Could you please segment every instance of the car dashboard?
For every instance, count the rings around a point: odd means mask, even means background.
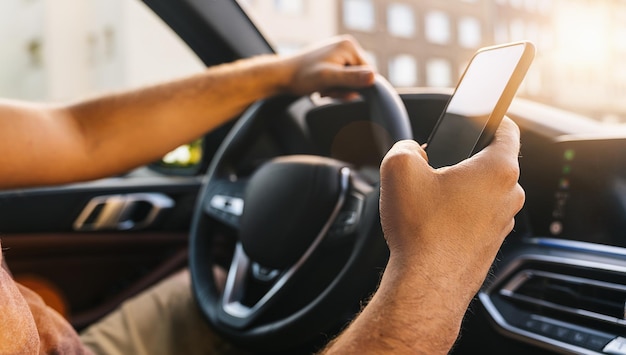
[[[521,173],[520,182],[527,194],[524,210],[520,214],[516,228],[520,229],[503,246],[494,279],[478,296],[491,325],[499,334],[555,352],[584,354],[601,353],[626,354],[626,341],[623,337],[626,324],[626,225],[626,138],[614,132],[578,133],[542,136],[541,131],[527,130],[522,136]]]
[[[500,353],[504,345],[511,354],[544,353],[588,354],[599,353],[626,354],[626,309],[626,163],[626,130],[604,126],[589,119],[533,102],[516,99],[507,114],[520,126],[522,147],[520,154],[520,183],[526,191],[526,204],[517,217],[515,230],[506,240],[482,290],[468,312],[461,338],[452,353]],[[376,169],[382,156],[375,148],[374,129],[367,121],[367,106],[362,102],[321,104],[295,104],[290,116],[310,144],[310,151],[349,162],[358,167]],[[450,96],[447,91],[413,90],[401,95],[411,119],[415,140],[424,143]],[[496,341],[490,342],[480,341],[487,336]]]

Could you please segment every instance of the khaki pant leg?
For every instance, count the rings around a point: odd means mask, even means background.
[[[102,320],[88,328],[81,335],[81,341],[96,354],[121,355],[131,354],[135,355],[208,354],[235,354],[240,352],[220,338],[206,325],[192,296],[190,276],[187,269],[167,279],[141,294],[125,302],[115,311]]]

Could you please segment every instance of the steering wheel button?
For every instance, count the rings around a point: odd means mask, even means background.
[[[524,327],[528,329],[528,330],[537,331],[539,330],[541,325],[542,325],[542,322],[539,321],[534,319],[527,319],[524,323]]]
[[[244,201],[240,198],[222,195],[214,195],[210,202],[210,206],[215,209],[219,211],[224,212],[237,216],[241,216],[243,211]]]
[[[583,332],[577,331],[573,331],[569,338],[572,343],[579,346],[582,346],[586,345],[587,340],[589,336],[588,334]]]
[[[588,347],[595,351],[601,351],[607,344],[612,339],[602,336],[594,335],[590,335],[588,340],[587,343]]]
[[[555,335],[557,339],[562,340],[568,340],[566,339],[570,336],[571,330],[563,327],[556,327],[554,331],[554,335]]]
[[[257,263],[253,263],[252,266],[252,271],[255,278],[260,281],[268,282],[274,280],[280,273],[280,271],[276,269],[273,269],[262,266]]]
[[[554,327],[552,324],[546,323],[541,323],[539,330],[540,332],[546,335],[548,335],[552,333],[554,329]]]
[[[356,212],[352,211],[347,211],[341,213],[338,218],[338,222],[343,224],[346,225],[350,225],[355,224],[357,219],[357,215]]]

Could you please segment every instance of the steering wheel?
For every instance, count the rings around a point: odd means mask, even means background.
[[[381,231],[378,206],[379,186],[363,178],[348,163],[320,156],[303,155],[278,157],[264,163],[251,174],[237,172],[236,158],[257,133],[264,110],[273,103],[269,100],[255,103],[242,116],[233,128],[214,157],[199,195],[190,233],[190,268],[194,295],[202,313],[213,328],[236,345],[260,352],[277,352],[304,346],[314,346],[336,332],[356,315],[364,301],[376,287],[388,258],[388,250]],[[373,86],[359,91],[369,106],[370,120],[389,134],[377,135],[377,145],[383,154],[395,141],[412,138],[412,131],[406,110],[397,93],[384,78],[378,75]]]

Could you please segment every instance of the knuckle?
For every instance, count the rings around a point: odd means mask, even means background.
[[[410,159],[408,154],[404,151],[395,151],[385,156],[381,164],[381,171],[386,170],[395,170],[399,167],[405,166],[409,163]]]
[[[354,45],[356,42],[356,40],[352,35],[348,34],[344,34],[340,36],[339,37],[339,43],[343,45]]]
[[[415,156],[416,152],[417,143],[409,141],[400,141],[394,145],[390,151],[385,155],[381,164],[381,170],[386,169],[390,169],[394,170],[400,168],[408,166],[413,160]]]
[[[520,211],[523,207],[525,202],[525,199],[526,195],[524,189],[518,184],[517,183],[515,189],[514,194],[516,211]]]
[[[349,35],[345,34],[347,35],[341,35],[338,39],[336,45],[340,50],[351,53],[357,51],[358,45],[356,40],[353,36]]]
[[[509,222],[507,226],[506,227],[505,231],[507,235],[511,233],[514,230],[515,226],[515,220],[513,217]]]
[[[322,67],[317,74],[317,79],[321,80],[323,82],[330,82],[335,79],[335,74],[332,70],[328,69],[330,68]]]
[[[499,165],[497,169],[496,168],[497,174],[497,178],[502,182],[503,186],[511,186],[517,183],[519,179],[520,174],[520,170],[518,162],[507,162]]]

